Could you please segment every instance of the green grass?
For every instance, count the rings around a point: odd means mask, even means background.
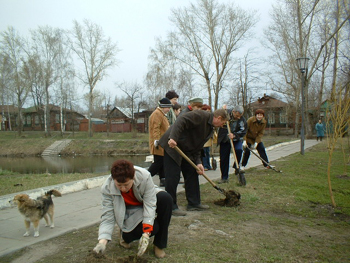
[[[205,212],[190,212],[186,217],[172,217],[169,233],[169,240],[166,259],[158,260],[154,258],[151,245],[143,258],[148,262],[176,263],[209,262],[320,262],[349,262],[350,258],[349,244],[350,236],[350,200],[349,196],[350,180],[347,169],[349,164],[344,165],[342,153],[339,146],[334,154],[331,172],[333,192],[337,207],[333,209],[329,196],[326,171],[328,160],[328,154],[325,141],[306,151],[305,155],[295,154],[273,162],[284,173],[277,173],[272,170],[253,168],[246,171],[247,187],[238,187],[236,177],[231,174],[229,184],[219,185],[226,190],[232,189],[241,192],[241,205],[237,208],[216,206],[213,202],[224,197],[208,183],[201,186],[202,203],[210,205],[210,210]],[[1,258],[0,262],[9,262],[31,251],[47,249],[54,244],[56,248],[55,252],[37,261],[55,263],[64,262],[127,262],[120,259],[135,255],[137,250],[137,242],[133,243],[130,250],[121,249],[115,232],[113,239],[108,245],[104,259],[92,259],[89,251],[97,244],[98,224],[90,227],[65,234],[50,241],[46,241]],[[182,209],[187,205],[184,193],[179,193],[178,203]],[[346,149],[347,155],[350,149]]]
[[[70,182],[81,180],[89,178],[93,178],[99,176],[106,175],[106,173],[85,173],[63,174],[62,173],[56,174],[50,174],[46,173],[42,174],[22,174],[14,173],[7,171],[0,171],[0,195],[5,195],[44,187]]]

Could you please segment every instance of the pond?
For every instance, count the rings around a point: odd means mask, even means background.
[[[145,162],[146,158],[146,155],[119,155],[112,157],[105,156],[63,157],[58,156],[42,157],[25,157],[21,158],[15,157],[0,157],[0,170],[6,170],[23,174],[40,173],[97,173],[104,172],[109,173],[113,162],[118,159],[126,159],[141,167],[148,168],[151,162]]]

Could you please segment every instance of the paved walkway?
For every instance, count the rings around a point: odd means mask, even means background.
[[[100,219],[101,210],[100,203],[100,187],[96,186],[86,190],[80,190],[89,188],[85,181],[82,188],[74,187],[71,193],[65,193],[61,198],[53,197],[56,209],[55,214],[55,228],[51,229],[44,226],[44,219],[40,223],[40,236],[36,238],[33,237],[33,229],[31,225],[31,236],[27,237],[23,237],[25,230],[23,219],[16,208],[7,208],[0,210],[0,256],[10,253],[44,240],[50,239],[68,232],[83,228],[98,223]],[[293,141],[295,142],[284,143],[267,148],[267,154],[271,163],[275,160],[280,158],[300,151],[300,141]],[[220,179],[220,172],[219,168],[215,171],[209,171],[205,173],[210,179],[215,180]],[[252,154],[249,161],[247,168],[261,165],[261,161]],[[305,149],[317,144],[316,140],[305,140]],[[200,175],[200,183],[207,183],[206,179]],[[158,184],[158,176],[154,176],[155,183]],[[179,185],[178,192],[183,191],[182,185]],[[56,186],[51,186],[50,189],[57,189]],[[233,173],[232,167],[229,173]],[[249,185],[249,178],[247,181]]]

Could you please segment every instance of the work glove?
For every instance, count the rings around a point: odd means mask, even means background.
[[[255,150],[257,147],[258,143],[256,141],[253,147]]]
[[[159,140],[155,140],[154,143],[155,148],[158,149],[159,144]]]
[[[106,245],[101,243],[98,243],[93,250],[95,252],[98,254],[100,253],[104,253],[105,249],[106,249]]]
[[[247,148],[247,144],[245,140],[243,142],[243,148]]]
[[[140,257],[144,254],[148,246],[149,242],[149,234],[145,233],[143,233],[139,241],[139,244],[137,256]]]

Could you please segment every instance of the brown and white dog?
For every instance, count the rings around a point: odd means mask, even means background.
[[[19,212],[24,216],[24,221],[26,229],[24,236],[29,236],[30,226],[31,221],[34,227],[34,237],[39,237],[39,223],[40,219],[44,218],[46,222],[45,226],[49,226],[48,214],[51,222],[50,228],[54,228],[54,206],[51,195],[58,197],[62,196],[60,192],[56,190],[51,190],[36,199],[32,199],[26,194],[19,194],[14,197],[13,202],[17,204]]]

